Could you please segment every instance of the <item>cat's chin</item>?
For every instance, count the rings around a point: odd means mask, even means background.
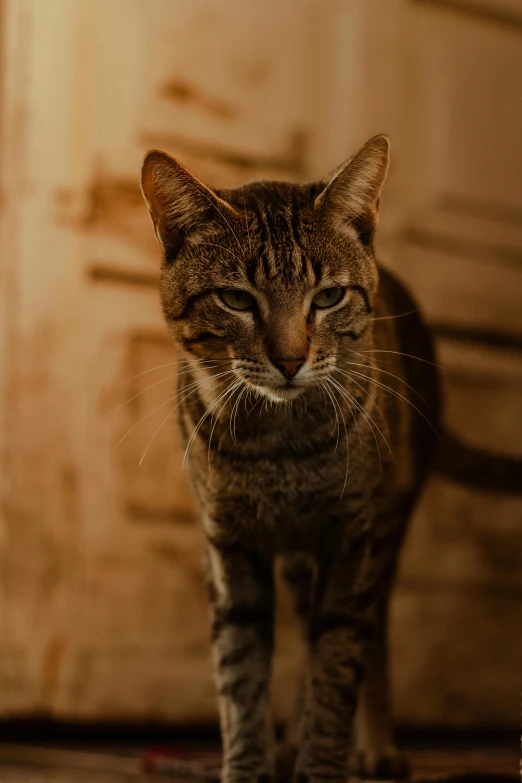
[[[292,386],[291,385],[278,387],[258,386],[257,390],[263,395],[271,401],[280,403],[284,402],[289,403],[296,399],[305,392],[306,388],[305,386]]]

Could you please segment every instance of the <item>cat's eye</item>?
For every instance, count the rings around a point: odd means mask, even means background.
[[[344,287],[333,287],[323,289],[316,293],[312,300],[314,305],[318,308],[329,308],[340,302],[344,295],[345,291]]]
[[[252,309],[254,305],[254,297],[249,293],[245,291],[237,289],[220,289],[219,294],[222,301],[229,307],[236,310],[245,311]]]

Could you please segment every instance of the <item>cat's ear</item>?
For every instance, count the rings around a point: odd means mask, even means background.
[[[341,230],[351,227],[357,231],[362,242],[366,244],[371,244],[377,221],[379,202],[382,189],[388,171],[390,144],[387,135],[377,135],[369,140],[351,159],[336,170],[327,182],[326,186],[316,200],[316,208],[325,210],[333,220],[336,227]]]
[[[231,206],[195,177],[175,159],[164,152],[153,150],[146,155],[142,168],[141,181],[142,192],[149,209],[157,238],[166,250],[180,246],[184,239],[192,239],[196,241],[198,236],[206,233],[220,221],[226,223],[236,212]]]

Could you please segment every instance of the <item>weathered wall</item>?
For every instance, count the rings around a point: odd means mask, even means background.
[[[522,595],[520,486],[506,493],[506,465],[497,475],[476,457],[476,448],[521,457],[522,386],[520,294],[522,290],[522,110],[514,74],[522,72],[522,15],[516,2],[429,0],[265,0],[263,4],[201,0],[169,0],[4,0],[0,258],[0,411],[2,514],[0,521],[0,712],[13,715],[44,711],[60,717],[205,720],[214,715],[200,537],[171,418],[159,432],[140,468],[139,459],[169,409],[175,354],[163,328],[156,289],[159,254],[137,184],[143,151],[156,146],[175,154],[209,184],[229,185],[260,177],[299,179],[323,174],[375,131],[392,135],[394,159],[383,209],[381,256],[410,282],[436,329],[448,395],[447,423],[459,440],[471,447],[469,468],[459,474],[454,465],[434,478],[408,541],[394,607],[394,681],[399,719],[427,723],[506,723],[518,721],[522,635],[517,623]],[[296,645],[287,622],[281,627],[275,698],[283,710],[295,667]]]

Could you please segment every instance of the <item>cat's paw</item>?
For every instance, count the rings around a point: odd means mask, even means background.
[[[403,754],[393,745],[373,751],[359,749],[354,752],[352,763],[352,771],[355,776],[364,779],[402,780],[409,777],[409,765],[407,760]]]

